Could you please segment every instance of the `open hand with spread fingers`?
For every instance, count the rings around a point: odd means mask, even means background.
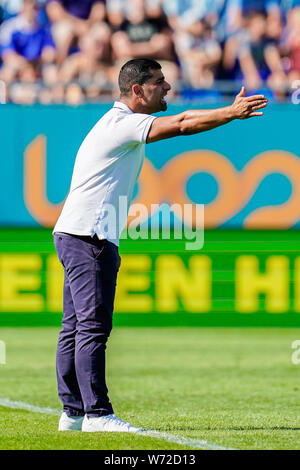
[[[258,111],[261,109],[266,107],[268,103],[268,99],[263,95],[254,95],[247,97],[245,96],[246,92],[244,85],[232,104],[232,111],[235,118],[240,119],[247,119],[251,117],[262,116],[264,112]]]

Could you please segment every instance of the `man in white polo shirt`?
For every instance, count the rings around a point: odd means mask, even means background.
[[[120,99],[96,124],[84,140],[77,154],[69,193],[61,214],[53,231],[55,246],[65,274],[63,297],[63,320],[57,348],[57,371],[58,393],[63,405],[63,411],[59,424],[59,430],[106,431],[135,432],[141,430],[115,416],[109,399],[105,379],[105,355],[106,343],[111,331],[113,308],[117,275],[120,263],[118,251],[119,237],[126,223],[126,219],[135,184],[143,164],[145,143],[182,135],[189,135],[212,129],[236,119],[243,119],[262,115],[260,109],[268,105],[264,95],[245,97],[244,86],[231,106],[212,110],[190,110],[177,115],[164,117],[153,117],[152,113],[167,110],[167,105],[164,97],[171,88],[164,78],[160,64],[151,59],[133,59],[122,67],[119,75]]]

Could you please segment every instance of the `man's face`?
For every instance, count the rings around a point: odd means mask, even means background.
[[[142,84],[144,95],[143,100],[147,108],[147,111],[149,114],[161,111],[165,111],[167,108],[167,103],[164,98],[168,92],[171,88],[170,84],[166,81],[164,75],[160,69],[158,70],[150,70],[153,75],[143,86]]]

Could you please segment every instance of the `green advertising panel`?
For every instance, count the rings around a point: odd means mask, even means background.
[[[204,247],[200,250],[187,250],[186,240],[172,240],[126,239],[121,241],[120,250],[122,261],[118,279],[115,307],[114,324],[122,326],[134,325],[139,326],[284,326],[292,327],[300,325],[300,233],[296,231],[206,230],[204,236]],[[58,261],[53,245],[51,231],[47,229],[1,229],[0,237],[0,326],[60,325],[62,315],[62,293],[63,271]]]

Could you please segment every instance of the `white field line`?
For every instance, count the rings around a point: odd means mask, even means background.
[[[197,449],[208,450],[232,450],[232,449],[213,444],[203,440],[191,438],[187,438],[170,434],[165,432],[150,430],[149,431],[145,430],[137,433],[137,434],[154,438],[160,439],[180,445],[189,447]],[[0,406],[7,407],[7,408],[25,410],[31,412],[54,415],[60,415],[61,411],[48,407],[41,407],[18,401],[13,401],[7,398],[0,398]]]
[[[24,410],[38,413],[54,415],[59,415],[60,411],[56,409],[45,407],[40,407],[18,401],[13,401],[7,398],[0,398],[0,406],[7,407],[7,408]]]
[[[210,443],[204,440],[192,438],[187,438],[170,434],[165,432],[158,431],[154,431],[150,430],[151,431],[142,431],[138,433],[138,434],[160,439],[180,445],[196,449],[207,450],[234,450],[225,447]]]

